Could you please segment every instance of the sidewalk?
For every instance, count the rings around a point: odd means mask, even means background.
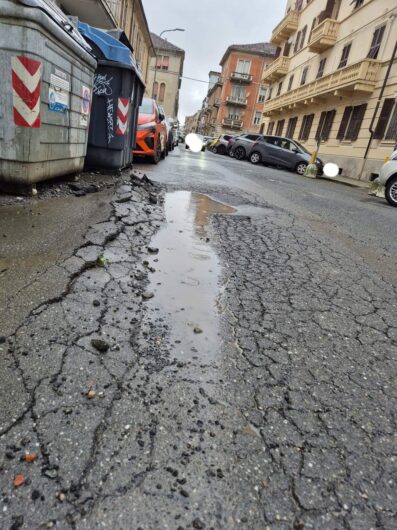
[[[323,174],[324,175],[318,176],[316,177],[319,179],[323,179],[325,180],[338,182],[346,185],[352,187],[357,187],[365,189],[369,189],[370,188],[372,183],[369,181],[363,181],[340,176],[333,178],[328,177]]]

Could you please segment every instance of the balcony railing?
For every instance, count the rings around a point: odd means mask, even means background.
[[[226,127],[237,129],[242,129],[243,125],[243,121],[241,120],[236,119],[224,118],[222,121],[222,125]]]
[[[243,98],[230,95],[232,96],[227,96],[226,101],[229,104],[244,106],[248,105],[247,104],[247,98],[243,97]]]
[[[215,83],[216,85],[221,86],[223,85],[223,77],[218,77]]]
[[[299,23],[300,13],[301,12],[297,11],[291,10],[284,18],[275,28],[272,33],[271,42],[276,45],[278,45],[287,40],[289,36],[297,31]]]
[[[326,19],[315,28],[313,29],[310,40],[309,45],[309,50],[313,52],[321,53],[325,50],[334,45],[337,39],[338,32],[340,23],[337,21],[330,18]]]
[[[374,91],[381,66],[381,61],[369,59],[364,60],[339,70],[319,79],[267,101],[264,107],[264,113],[269,114],[274,111],[279,111],[287,107],[302,104],[308,104],[313,103],[313,99],[319,96],[336,96],[340,97],[344,92],[361,94],[366,95],[370,94]]]
[[[231,81],[236,81],[242,83],[251,83],[253,78],[252,74],[237,72],[232,72],[230,76]]]
[[[290,62],[290,58],[282,56],[272,62],[264,72],[262,80],[267,83],[271,83],[280,78],[284,76],[288,73]]]

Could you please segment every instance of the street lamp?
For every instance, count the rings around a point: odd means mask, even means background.
[[[156,80],[157,68],[157,54],[156,57],[155,68],[153,84],[152,89],[152,93],[153,99],[157,100],[157,92],[155,96],[153,93],[153,91]],[[186,29],[179,28],[175,28],[173,29],[167,29],[162,31],[159,36],[161,38],[164,33],[169,32],[177,32],[175,31],[184,32],[185,30]]]

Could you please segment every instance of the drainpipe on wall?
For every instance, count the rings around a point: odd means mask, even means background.
[[[383,96],[385,90],[390,76],[390,72],[394,61],[396,59],[397,51],[397,40],[392,53],[392,55],[387,68],[386,74],[384,80],[374,111],[369,128],[370,136],[366,149],[364,156],[362,170],[360,176],[360,181],[362,177],[368,156],[368,154],[372,143],[374,132],[374,125],[376,118]],[[393,14],[393,21],[395,17]]]

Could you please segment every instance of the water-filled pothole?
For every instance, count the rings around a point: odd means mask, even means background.
[[[188,359],[198,356],[202,362],[211,362],[216,356],[220,346],[219,331],[219,320],[216,304],[219,287],[220,262],[211,243],[207,228],[211,213],[229,214],[234,213],[235,209],[216,201],[205,195],[183,191],[166,193],[165,204],[166,225],[153,238],[151,246],[159,249],[159,253],[150,257],[150,264],[155,270],[150,277],[150,290],[155,295],[148,303],[148,308],[158,317],[165,315],[170,328],[169,338],[173,347],[171,352],[176,358]]]

